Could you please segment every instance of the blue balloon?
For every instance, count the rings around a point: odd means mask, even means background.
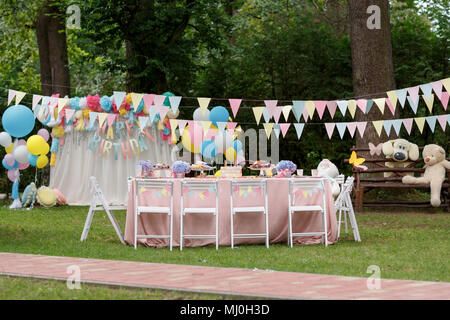
[[[38,156],[39,155],[34,155],[30,153],[29,153],[28,157],[28,161],[30,165],[36,167],[36,163]]]
[[[5,169],[10,170],[19,168],[18,167],[18,163],[16,160],[13,166],[9,166],[6,162],[4,158],[2,161],[2,165],[3,165]]]
[[[241,149],[242,151],[243,146],[242,142],[239,140],[237,139],[233,141],[232,146],[236,151],[237,154]]]
[[[4,129],[13,137],[19,138],[27,135],[33,130],[35,123],[35,118],[34,114],[31,109],[25,106],[21,105],[15,105],[8,108],[4,113],[2,119],[2,124]]]
[[[210,120],[214,126],[217,126],[217,122],[227,122],[229,118],[229,113],[227,109],[225,107],[221,106],[217,106],[212,109],[211,110],[209,115],[210,119]]]
[[[204,140],[201,144],[200,148],[202,155],[206,158],[213,158],[216,156],[217,152],[217,148],[215,144],[215,141],[211,139],[207,139],[209,140]]]

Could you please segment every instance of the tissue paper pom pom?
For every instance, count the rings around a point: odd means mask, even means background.
[[[131,95],[129,92],[126,96],[126,100],[125,98],[127,104],[130,105],[131,105],[132,101]]]
[[[120,117],[121,116],[125,116],[127,112],[127,110],[126,109],[121,107],[119,110]]]
[[[86,109],[82,111],[83,116],[85,119],[89,119],[89,115],[90,111],[89,109]]]
[[[113,96],[110,97],[112,103],[111,110],[111,112],[117,114],[119,112],[116,104],[113,98]]]
[[[87,108],[87,100],[84,96],[83,98],[80,98],[79,105],[79,109],[83,110]]]
[[[110,98],[107,96],[103,96],[100,100],[99,102],[101,106],[102,109],[106,112],[110,112],[112,107],[112,103]]]
[[[65,131],[63,127],[61,126],[57,126],[52,128],[52,132],[53,136],[57,138],[62,138],[60,137],[64,136]]]
[[[86,99],[87,101],[87,106],[90,110],[98,112],[100,112],[102,111],[100,105],[100,98],[98,94],[97,94],[94,96],[88,95]]]
[[[76,97],[75,98],[71,98],[70,101],[70,108],[74,110],[79,110],[80,108],[79,106],[80,102],[80,98]]]

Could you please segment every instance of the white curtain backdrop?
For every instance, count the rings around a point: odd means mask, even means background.
[[[58,189],[66,198],[69,205],[89,205],[91,198],[89,179],[90,176],[95,176],[108,202],[115,205],[126,205],[128,188],[127,185],[127,178],[131,176],[135,176],[135,163],[139,160],[150,160],[154,163],[159,162],[164,162],[170,165],[172,161],[170,152],[171,148],[166,140],[162,140],[155,126],[151,127],[147,127],[148,132],[155,138],[155,142],[151,141],[148,137],[144,136],[144,141],[149,149],[135,156],[130,149],[132,157],[125,160],[122,155],[122,151],[119,147],[118,159],[115,160],[113,147],[109,156],[101,156],[96,152],[91,151],[88,146],[94,136],[95,131],[74,131],[65,135],[65,144],[61,146],[56,154],[56,165],[51,168],[50,183],[50,187]],[[121,130],[121,142],[127,141],[129,137],[126,130]],[[133,138],[137,136],[136,126],[133,134]]]

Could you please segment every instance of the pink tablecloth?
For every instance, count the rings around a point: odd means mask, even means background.
[[[288,229],[288,198],[289,180],[284,178],[272,178],[267,181],[270,243],[287,243]],[[219,245],[230,246],[230,179],[219,179]],[[162,214],[142,214],[138,219],[138,234],[169,234],[169,218]],[[185,234],[215,234],[215,218],[211,215],[187,214],[184,219]],[[262,214],[254,213],[239,213],[234,220],[234,233],[264,233],[264,218]],[[321,214],[317,212],[294,213],[293,224],[293,232],[308,232],[321,231]],[[331,187],[326,179],[326,202],[328,222],[328,238],[329,244],[337,243],[337,224]],[[147,206],[169,206],[170,196],[167,190],[153,191],[139,190],[139,204]],[[129,245],[134,245],[135,182],[133,181],[129,192],[125,233],[125,240]],[[184,196],[185,206],[204,207],[215,206],[215,194],[211,192],[195,193],[185,191]],[[174,192],[173,245],[178,247],[180,236],[180,179],[174,179]],[[234,195],[234,200],[243,206],[262,204],[259,190],[238,190]],[[321,205],[321,191],[311,193],[298,191],[296,203],[306,205],[317,204]],[[168,239],[138,239],[139,244],[158,247],[168,246]],[[201,246],[215,244],[215,239],[185,239],[185,246]],[[294,239],[294,243],[301,244],[317,244],[321,242],[320,237],[299,237]],[[235,245],[259,243],[263,244],[265,240],[261,239],[235,239]]]

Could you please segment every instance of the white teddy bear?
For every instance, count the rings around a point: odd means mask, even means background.
[[[334,197],[338,196],[340,192],[340,187],[336,180],[335,180],[339,174],[339,171],[337,167],[330,160],[326,159],[323,159],[319,164],[317,168],[318,172],[318,175],[324,177],[329,178],[332,185],[332,192]]]

